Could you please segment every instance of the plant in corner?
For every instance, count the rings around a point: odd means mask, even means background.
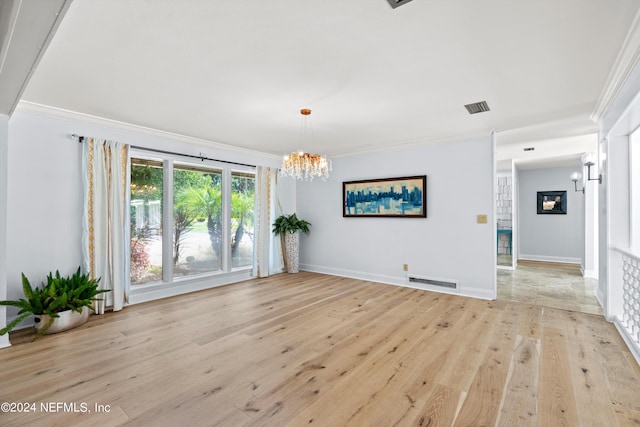
[[[93,279],[87,274],[82,274],[79,266],[77,270],[72,276],[62,277],[58,270],[55,274],[51,273],[47,276],[47,282],[38,287],[33,288],[26,276],[22,273],[22,286],[25,297],[18,300],[10,300],[0,301],[0,305],[16,307],[20,309],[16,318],[0,331],[0,335],[3,335],[11,330],[30,315],[34,315],[36,334],[34,339],[46,333],[60,332],[82,324],[88,319],[89,311],[93,302],[99,300],[98,295],[110,291],[98,289],[100,278]]]
[[[309,233],[311,224],[305,220],[299,219],[295,213],[288,215],[281,215],[273,222],[273,234],[281,236],[284,249],[285,257],[285,266],[288,273],[298,273],[299,249],[299,236],[300,232]]]

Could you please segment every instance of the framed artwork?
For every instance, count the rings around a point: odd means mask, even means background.
[[[427,207],[426,202],[426,175],[417,176],[366,180],[343,182],[343,217],[394,217],[417,218],[426,218]]]
[[[539,191],[537,194],[537,214],[567,214],[567,191]]]

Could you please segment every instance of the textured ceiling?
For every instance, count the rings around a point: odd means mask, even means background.
[[[594,132],[597,128],[589,118],[640,5],[638,0],[415,0],[393,10],[385,0],[216,0],[210,1],[74,0],[26,89],[23,100],[217,142],[277,154],[299,149],[318,151],[332,156],[483,135],[497,129],[500,144],[581,135]],[[300,138],[300,109],[312,108],[313,140]],[[492,111],[470,116],[463,105],[486,99]]]

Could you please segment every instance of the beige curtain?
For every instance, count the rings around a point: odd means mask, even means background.
[[[258,166],[256,172],[255,213],[255,227],[254,234],[256,238],[254,248],[254,265],[253,274],[257,277],[267,277],[271,274],[282,271],[282,260],[279,239],[275,239],[271,231],[273,223],[278,214],[277,187],[278,170],[273,168]]]
[[[130,167],[129,146],[118,142],[86,138],[83,145],[84,208],[83,223],[83,268],[93,278],[100,277],[100,288],[112,291],[102,295],[102,301],[94,302],[94,311],[98,314],[103,314],[106,307],[112,307],[114,311],[121,310],[128,297],[129,281],[129,242],[128,217],[129,171]]]

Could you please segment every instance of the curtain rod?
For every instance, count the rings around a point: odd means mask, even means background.
[[[223,163],[256,168],[256,165],[230,161],[212,158],[207,157],[201,153],[198,155],[193,155],[151,148],[132,145],[130,145],[131,148],[143,150],[157,153],[173,155],[191,158],[198,159],[202,161],[206,160],[219,162]],[[72,139],[76,139],[79,143],[83,143],[86,140],[85,136],[80,136],[75,133],[71,135]]]

